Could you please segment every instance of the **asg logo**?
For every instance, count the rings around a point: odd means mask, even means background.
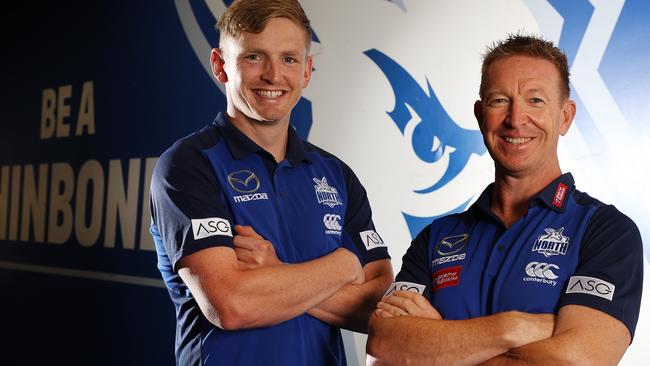
[[[551,270],[559,270],[558,266],[554,264],[545,263],[541,262],[531,262],[525,267],[525,272],[531,277],[543,278],[551,280],[557,279],[559,277]]]
[[[325,214],[323,218],[323,222],[327,230],[324,232],[327,234],[331,234],[340,235],[341,233],[342,227],[340,223],[341,217],[340,215],[334,214]]]
[[[383,241],[381,237],[373,230],[368,230],[359,233],[362,240],[367,250],[370,250],[379,247],[386,247],[386,245]]]
[[[393,283],[389,288],[385,294],[384,297],[392,296],[396,291],[408,291],[417,293],[421,295],[423,294],[426,286],[420,284],[403,281],[399,281]]]
[[[229,221],[225,219],[214,217],[215,218],[193,219],[191,220],[193,235],[195,240],[203,239],[204,238],[214,236],[226,236],[233,237],[231,226]]]
[[[457,253],[465,248],[469,240],[469,234],[460,234],[462,235],[457,235],[445,237],[439,242],[436,248],[436,252],[441,255],[451,255]]]
[[[615,289],[614,285],[606,281],[596,278],[584,276],[572,276],[569,280],[566,292],[567,294],[572,293],[582,293],[600,297],[612,301]]]
[[[259,189],[260,185],[260,180],[253,171],[247,170],[241,170],[229,174],[227,178],[230,185],[235,191],[246,194],[255,192]]]

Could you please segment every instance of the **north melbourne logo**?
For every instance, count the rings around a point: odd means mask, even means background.
[[[228,220],[220,218],[214,217],[216,218],[193,219],[191,220],[194,239],[197,240],[213,236],[233,236],[231,226]]]
[[[342,202],[338,193],[337,189],[329,185],[328,184],[327,180],[324,176],[322,179],[313,178],[313,180],[316,184],[314,187],[318,201],[318,203],[326,205],[332,208],[337,205],[342,205]]]
[[[567,251],[569,243],[569,237],[562,235],[565,228],[561,227],[560,229],[556,230],[549,228],[545,228],[546,235],[540,235],[534,245],[532,251],[540,253],[547,257],[550,257],[556,255],[565,255]]]

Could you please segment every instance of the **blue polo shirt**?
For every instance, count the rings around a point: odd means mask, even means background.
[[[575,188],[573,177],[568,173],[558,178],[530,201],[527,213],[508,228],[490,211],[491,184],[467,211],[435,220],[415,238],[403,259],[403,264],[396,280],[424,286],[424,295],[445,319],[468,319],[513,310],[534,313],[557,313],[560,307],[571,304],[582,305],[602,311],[618,319],[625,324],[633,337],[639,313],[643,276],[643,249],[639,231],[632,221],[613,206],[604,204]]]
[[[226,331],[212,325],[202,314],[194,298],[177,273],[177,263],[183,257],[207,248],[218,246],[233,247],[234,224],[250,225],[263,237],[273,243],[278,258],[285,263],[300,263],[324,256],[343,246],[357,255],[362,265],[376,260],[389,258],[386,246],[375,230],[365,190],[349,167],[336,157],[297,137],[293,129],[289,128],[286,159],[276,164],[272,155],[258,146],[220,114],[212,124],[176,143],[160,157],[152,178],[151,193],[152,231],[158,256],[158,266],[177,311],[176,357],[180,365],[346,365],[340,329],[305,314],[271,327]]]

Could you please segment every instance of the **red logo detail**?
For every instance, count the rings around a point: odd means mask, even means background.
[[[455,266],[442,269],[432,274],[433,284],[433,292],[443,288],[451,286],[455,286],[459,284],[461,270],[463,266]]]
[[[558,207],[562,207],[563,201],[565,197],[567,189],[567,185],[560,183],[557,188],[555,194],[553,201],[553,206]]]

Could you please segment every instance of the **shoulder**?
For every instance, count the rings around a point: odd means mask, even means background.
[[[154,172],[154,179],[158,176],[165,175],[178,168],[182,168],[203,162],[203,151],[212,147],[219,143],[221,137],[214,125],[211,124],[198,131],[180,139],[172,144],[173,145],[162,153],[156,165]]]

